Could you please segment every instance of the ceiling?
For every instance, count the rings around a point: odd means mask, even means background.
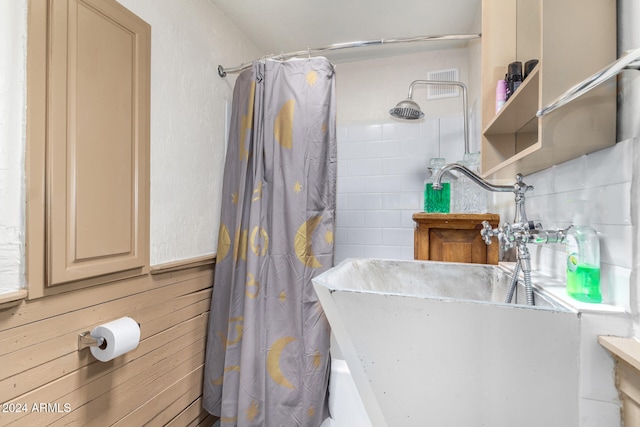
[[[210,0],[223,11],[250,40],[258,48],[266,55],[290,52],[347,42],[433,35],[480,33],[480,15],[481,0],[328,0],[319,1],[297,0]],[[454,41],[428,41],[377,46],[328,52],[324,55],[334,62],[342,62],[414,52],[418,50],[437,49],[463,46],[466,42]]]

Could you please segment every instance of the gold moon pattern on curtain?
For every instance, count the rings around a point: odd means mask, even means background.
[[[262,196],[262,181],[260,181],[259,180],[258,185],[255,190],[254,188],[253,194],[256,195],[252,198],[252,202],[259,201]]]
[[[230,250],[231,246],[231,240],[228,228],[221,222],[219,233],[218,247],[216,256],[217,262],[222,261],[228,254]]]
[[[240,161],[249,157],[249,152],[245,146],[246,142],[247,131],[252,128],[256,83],[257,82],[253,81],[251,83],[250,89],[248,106],[246,115],[242,115],[240,122],[239,139],[239,157]]]
[[[240,230],[240,227],[236,231],[234,239],[234,261],[237,261],[239,258],[246,261],[247,257],[248,241],[248,229]]]
[[[247,229],[241,231],[237,229],[232,243],[228,228],[223,224],[220,225],[217,255],[217,261],[220,262],[228,255],[233,243],[234,255],[234,260],[241,259],[246,260],[247,256],[248,245],[250,245],[253,253],[257,256],[265,256],[267,252],[269,243],[269,236],[266,230],[261,227],[255,226],[252,231],[249,239],[249,234]]]
[[[295,387],[285,376],[281,369],[280,362],[281,356],[286,346],[291,342],[296,340],[296,338],[291,336],[286,336],[276,340],[268,351],[267,358],[267,371],[272,380],[279,385],[291,389],[295,389]]]
[[[222,385],[224,381],[224,374],[227,374],[229,372],[235,371],[236,372],[240,372],[240,366],[236,365],[231,365],[233,366],[229,366],[224,369],[224,373],[223,375],[213,380],[212,379],[212,384],[217,385]]]
[[[252,273],[248,273],[247,275],[247,279],[245,295],[251,299],[255,299],[258,295],[260,288],[259,289],[259,284],[255,279],[254,275]],[[251,290],[254,289],[253,293],[249,290]]]
[[[245,410],[246,416],[247,414],[247,419],[248,421],[252,421],[255,419],[259,412],[259,405],[257,401],[253,400],[249,407]]]
[[[290,99],[284,103],[276,117],[274,124],[274,137],[283,148],[291,149],[293,146],[293,132],[295,99]]]
[[[266,256],[269,244],[269,237],[267,231],[262,227],[255,226],[251,232],[250,243],[252,251],[256,256]],[[257,235],[262,238],[263,244],[260,244],[260,240]]]
[[[315,368],[319,368],[321,365],[322,359],[321,355],[319,351],[316,351],[316,352],[313,357],[313,367]]]
[[[317,268],[321,268],[322,264],[318,261],[313,252],[312,241],[311,237],[322,219],[322,216],[318,215],[308,220],[299,227],[294,238],[294,246],[297,257],[302,263],[308,267]]]
[[[228,340],[227,336],[221,332],[217,332],[217,333],[221,340],[225,348],[227,348],[231,345],[236,344],[240,342],[242,338],[244,330],[243,321],[244,323],[244,316],[237,316],[239,317],[230,318],[228,323],[237,323],[235,326],[236,335],[236,339]]]
[[[220,422],[223,423],[235,423],[237,420],[237,416],[233,417],[220,417]]]
[[[331,267],[333,257],[336,169],[336,146],[334,72],[332,64],[322,57],[296,61],[256,61],[251,69],[239,74],[235,83],[225,164],[213,292],[207,332],[202,407],[219,418],[222,427],[252,427],[319,426],[328,415],[327,400],[330,354],[330,329],[311,283],[314,277]]]

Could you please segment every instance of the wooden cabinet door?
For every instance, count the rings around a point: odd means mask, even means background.
[[[150,26],[113,0],[49,0],[48,5],[46,156],[46,207],[47,211],[46,284],[50,286],[120,272],[139,274],[148,267],[149,163]]]
[[[414,235],[414,259],[422,260],[490,264],[497,264],[499,255],[497,239],[492,238],[493,243],[487,246],[480,233],[483,221],[488,221],[494,229],[499,223],[499,215],[495,214],[434,214],[421,212],[413,215],[413,219],[416,223]]]
[[[431,228],[429,231],[429,260],[451,262],[477,263],[486,264],[490,263],[487,257],[488,248],[480,234],[478,229],[461,229]]]

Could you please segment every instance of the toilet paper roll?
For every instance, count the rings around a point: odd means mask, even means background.
[[[106,362],[134,349],[138,346],[140,338],[140,328],[136,321],[128,317],[124,317],[95,327],[91,332],[91,335],[96,338],[102,337],[105,340],[101,346],[91,346],[91,352],[95,358],[102,362]]]

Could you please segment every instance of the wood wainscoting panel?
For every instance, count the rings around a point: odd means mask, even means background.
[[[212,425],[218,418],[202,413],[201,409],[201,397],[195,401],[180,414],[165,425],[168,427],[181,427],[185,426],[190,427],[211,427]]]
[[[142,425],[147,422],[149,413],[153,413],[158,414],[149,422],[153,425],[167,425],[172,419],[176,418],[176,413],[181,413],[188,409],[192,403],[200,399],[202,393],[203,379],[203,366],[191,372],[130,414],[126,416],[112,426],[117,427],[125,427],[133,425]]]
[[[201,408],[202,384],[207,327],[215,264],[177,269],[165,274],[147,275],[27,301],[0,310],[0,401],[2,405],[27,405],[28,412],[2,413],[0,427],[11,424],[36,426],[89,425],[93,426],[167,425],[180,420],[176,425],[197,425],[215,420]],[[89,349],[78,350],[78,334],[121,316],[130,316],[141,324],[141,341],[136,349],[108,362],[99,362],[90,353]],[[37,412],[32,410],[33,404],[50,404],[49,411]]]

